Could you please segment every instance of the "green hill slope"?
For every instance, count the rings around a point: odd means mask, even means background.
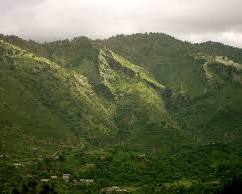
[[[36,56],[32,53],[1,40],[1,66],[4,71],[2,79],[6,81],[1,82],[3,115],[1,122],[4,128],[9,126],[3,123],[7,123],[14,128],[19,128],[25,134],[42,139],[43,138],[57,140],[59,136],[61,139],[79,137],[94,143],[100,143],[100,139],[110,136],[118,143],[129,141],[136,145],[140,145],[147,134],[151,136],[154,130],[154,135],[157,140],[153,142],[154,137],[144,143],[151,149],[155,144],[161,145],[162,150],[167,150],[164,142],[160,142],[158,136],[167,139],[166,137],[180,132],[168,132],[169,128],[176,129],[176,122],[171,119],[166,111],[164,99],[164,95],[166,88],[155,79],[152,74],[137,65],[133,64],[119,55],[109,50],[100,50],[97,61],[94,68],[97,73],[95,83],[90,81],[94,77],[85,78],[78,69],[69,66],[66,66],[64,62],[60,65],[45,58]],[[18,94],[18,88],[23,91]],[[92,70],[90,75],[95,74]],[[77,65],[78,68],[82,67]]]
[[[47,43],[41,43],[23,40],[17,37],[0,35],[0,191],[10,192],[14,188],[23,189],[37,185],[33,190],[46,184],[40,181],[57,174],[57,180],[49,180],[51,186],[61,193],[99,193],[108,188],[118,189],[115,185],[135,193],[183,193],[212,193],[221,189],[224,183],[230,179],[233,174],[241,175],[242,109],[242,73],[241,50],[216,43],[190,44],[161,33],[150,33],[148,34],[121,35],[104,40],[91,40],[85,37]],[[65,182],[61,177],[66,173],[71,174],[70,182]],[[93,180],[91,184],[83,185],[86,179]]]
[[[242,127],[239,117],[241,116],[241,68],[241,59],[242,53],[241,49],[231,47],[217,43],[192,44],[187,42],[183,42],[165,34],[155,33],[137,34],[125,36],[121,35],[108,39],[103,42],[104,45],[111,48],[121,55],[138,64],[151,73],[169,89],[172,91],[165,99],[166,109],[171,115],[174,115],[173,120],[178,121],[178,125],[186,131],[193,131],[194,135],[203,142],[220,141],[233,141],[239,143],[241,139]]]
[[[164,34],[156,33],[152,33],[148,34],[136,34],[128,36],[119,36],[111,38],[103,42],[106,45],[130,60],[140,65],[153,74],[156,78],[158,80],[177,91],[185,92],[193,96],[198,96],[203,94],[203,90],[207,86],[203,83],[202,79],[200,66],[197,63],[192,56],[191,47],[192,45],[186,42],[183,42],[172,37]]]
[[[43,137],[50,138],[58,138],[58,136],[65,138],[69,135],[80,135],[86,138],[93,138],[94,131],[101,134],[109,133],[111,129],[116,129],[112,121],[111,116],[95,93],[85,77],[71,70],[67,70],[45,58],[38,57],[31,53],[3,41],[1,41],[1,80],[0,85],[1,91],[1,106],[3,107],[1,123],[9,123],[10,126],[22,128],[26,132],[39,138]]]
[[[156,33],[138,34],[126,36],[121,35],[102,41],[93,41],[84,37],[67,40],[41,44],[31,41],[26,41],[13,36],[1,36],[5,41],[12,42],[36,54],[34,57],[27,59],[37,61],[42,56],[54,61],[52,66],[59,68],[60,75],[54,71],[49,73],[57,80],[53,81],[56,85],[39,86],[47,77],[40,78],[39,70],[34,70],[38,76],[37,86],[41,88],[45,96],[38,95],[38,99],[48,104],[47,111],[50,107],[53,114],[57,115],[75,135],[82,131],[85,137],[91,138],[90,131],[100,131],[111,132],[119,137],[120,141],[131,141],[140,145],[147,144],[151,148],[153,143],[163,144],[160,139],[167,139],[165,133],[170,133],[170,129],[182,130],[184,134],[189,135],[202,136],[210,132],[210,128],[221,128],[220,132],[215,130],[211,138],[215,137],[219,141],[223,141],[229,130],[235,130],[240,134],[240,123],[236,116],[240,114],[240,89],[241,77],[239,59],[241,50],[223,45],[206,43],[202,44],[192,44],[178,40],[168,35]],[[224,122],[235,123],[235,129],[231,129],[214,121],[224,115],[227,108],[231,111],[230,116],[224,116]],[[84,114],[81,108],[77,109],[76,102],[77,97],[81,103],[87,104],[92,111],[88,111]],[[83,82],[82,91],[86,98],[75,96],[80,83],[75,82]],[[153,135],[157,137],[157,141],[142,141],[149,136]],[[60,85],[66,86],[68,90],[59,91]],[[93,125],[92,118],[98,118]],[[94,140],[100,135],[93,135]],[[32,85],[31,92],[36,89]],[[69,102],[65,102],[67,94]],[[100,112],[93,111],[97,107]],[[99,118],[103,124],[99,126]],[[14,62],[19,63],[14,57]],[[78,119],[84,119],[85,123]],[[23,85],[19,80],[18,84]],[[213,113],[208,114],[209,110]],[[203,106],[205,108],[197,108]]]
[[[204,81],[208,83],[207,93],[197,98],[195,98],[172,111],[178,113],[177,118],[179,120],[183,123],[185,123],[184,127],[197,130],[198,137],[203,137],[199,140],[202,142],[218,142],[236,143],[241,145],[242,123],[240,118],[242,114],[241,98],[242,94],[242,86],[241,81],[242,77],[241,64],[237,63],[225,56],[208,56],[203,54],[195,57],[204,60],[201,65],[204,75]]]
[[[171,119],[166,110],[164,94],[166,92],[166,88],[156,80],[149,72],[125,59],[116,53],[109,50],[101,50],[99,55],[100,71],[101,80],[106,87],[110,90],[115,99],[116,109],[114,119],[119,129],[117,137],[121,142],[130,146],[134,146],[140,149],[158,149],[165,151],[170,150],[170,145],[174,145],[174,141],[169,141],[172,139],[176,140],[177,145],[189,142],[186,137],[182,135],[175,121]]]

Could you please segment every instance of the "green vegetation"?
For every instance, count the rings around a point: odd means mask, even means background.
[[[224,183],[229,182],[235,173],[240,172],[242,165],[242,158],[239,150],[231,145],[219,144],[202,146],[193,146],[183,147],[178,153],[170,153],[165,155],[134,151],[123,147],[118,147],[101,150],[97,149],[91,151],[80,149],[62,149],[62,152],[57,152],[57,154],[37,160],[32,159],[31,163],[20,166],[15,166],[8,164],[9,159],[5,159],[4,164],[1,168],[2,171],[7,172],[11,174],[11,180],[20,180],[12,186],[20,191],[26,185],[30,185],[31,181],[36,183],[36,190],[42,188],[42,184],[47,184],[60,193],[66,192],[85,193],[100,193],[103,188],[109,188],[115,186],[134,193],[179,193],[183,192],[190,193],[212,193],[222,190]],[[63,174],[70,174],[68,181],[63,178]],[[9,188],[8,185],[4,185],[3,189]],[[22,175],[28,173],[27,177]],[[30,191],[30,186],[27,186]],[[220,160],[226,158],[226,160]]]
[[[23,40],[17,37],[0,35],[0,192],[7,193],[202,193],[226,193],[236,188],[242,177],[242,119],[242,50],[211,42],[199,44],[193,44],[181,41],[167,35],[158,33],[126,35],[121,35],[104,40],[91,40],[85,37],[47,43],[40,43]]]

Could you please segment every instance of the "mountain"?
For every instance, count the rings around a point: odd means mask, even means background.
[[[241,121],[240,117],[242,108],[240,103],[241,93],[241,66],[242,62],[241,57],[242,50],[237,48],[230,47],[219,43],[215,43],[211,42],[199,44],[192,44],[187,42],[183,42],[165,34],[153,33],[147,34],[138,34],[126,36],[117,36],[106,40],[104,44],[117,52],[121,55],[138,64],[154,75],[156,79],[172,90],[174,95],[178,95],[175,100],[167,99],[168,103],[166,103],[170,114],[175,116],[179,123],[180,127],[185,129],[196,130],[195,134],[202,138],[202,142],[217,141],[234,141],[241,142]]]
[[[55,174],[68,173],[72,174],[73,178],[80,179],[80,177],[96,179],[96,183],[89,188],[81,187],[77,191],[98,193],[109,186],[120,185],[135,193],[149,193],[163,189],[165,193],[180,192],[182,188],[191,193],[200,188],[199,192],[216,191],[235,173],[241,174],[242,157],[240,153],[242,144],[242,50],[218,43],[210,42],[195,44],[184,42],[163,33],[147,33],[145,34],[120,35],[103,40],[93,40],[83,37],[46,43],[40,43],[13,36],[0,35],[0,125],[1,135],[0,140],[1,162],[0,191],[9,191],[14,187],[22,192],[29,175],[34,178],[35,184],[42,189],[38,179]],[[70,183],[65,183],[63,188],[58,180],[54,187],[59,192],[72,192]],[[200,182],[205,176],[207,181]],[[148,167],[154,165],[153,171]],[[208,154],[204,159],[202,154]]]
[[[79,134],[91,139],[92,133],[91,129],[100,134],[108,133],[110,128],[116,129],[111,117],[110,112],[105,106],[100,98],[95,93],[85,77],[71,70],[63,68],[57,64],[45,58],[35,56],[34,54],[1,40],[1,103],[2,111],[1,124],[5,127],[24,129],[27,134],[33,135],[39,138],[46,137],[55,139],[59,137],[64,138]]]

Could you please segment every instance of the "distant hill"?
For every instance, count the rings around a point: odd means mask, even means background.
[[[98,193],[103,192],[160,193],[215,193],[226,189],[233,177],[241,177],[242,159],[241,152],[242,136],[242,50],[218,43],[210,42],[195,44],[184,42],[168,35],[160,33],[148,33],[144,34],[120,35],[104,40],[92,40],[86,37],[79,37],[69,40],[41,43],[30,40],[24,40],[18,37],[0,35],[0,192],[9,193],[38,193],[56,190],[60,193]],[[71,177],[69,181],[63,181],[63,174],[65,178]]]
[[[242,124],[240,120],[241,110],[241,92],[242,87],[241,66],[242,50],[221,44],[209,42],[200,44],[193,44],[181,41],[165,34],[157,33],[148,34],[120,35],[104,40],[98,40],[94,41],[84,37],[41,44],[33,41],[26,41],[14,36],[1,36],[1,66],[3,70],[1,78],[7,81],[1,82],[1,99],[3,110],[2,125],[6,128],[6,123],[10,123],[12,127],[24,128],[25,132],[36,137],[48,135],[56,137],[77,136],[81,135],[86,139],[97,139],[107,135],[113,138],[119,137],[120,141],[131,142],[141,145],[146,143],[143,139],[149,144],[148,137],[151,137],[151,144],[157,142],[162,148],[160,138],[164,140],[169,136],[173,137],[173,133],[169,129],[174,130],[188,137],[182,137],[179,141],[185,143],[195,141],[195,140],[186,141],[189,136],[194,136],[203,142],[218,141],[240,142]],[[158,133],[157,140],[154,141],[153,133]],[[208,133],[210,138],[206,139]],[[168,146],[164,146],[165,151]]]

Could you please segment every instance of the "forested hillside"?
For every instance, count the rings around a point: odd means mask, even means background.
[[[18,37],[0,35],[0,128],[1,132],[0,143],[0,192],[38,193],[50,191],[77,193],[128,193],[216,193],[222,191],[223,185],[229,183],[233,176],[239,179],[242,174],[242,157],[241,153],[242,131],[242,50],[218,43],[210,42],[199,44],[184,42],[168,35],[159,33],[148,33],[144,34],[120,35],[104,40],[92,40],[85,37],[42,43],[22,39]],[[64,177],[69,177],[67,181]]]

